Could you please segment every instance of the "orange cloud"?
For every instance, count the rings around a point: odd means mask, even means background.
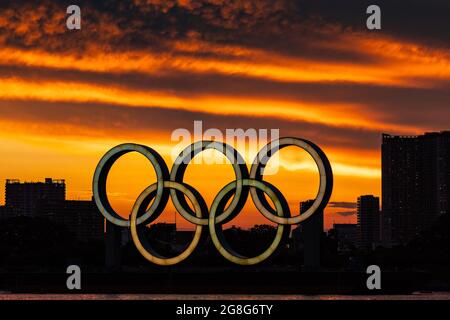
[[[382,131],[413,133],[434,129],[435,123],[447,126],[448,81],[450,77],[450,53],[447,47],[433,47],[381,33],[371,34],[357,32],[340,25],[307,20],[299,22],[293,11],[293,3],[286,1],[260,1],[253,3],[220,0],[186,1],[134,0],[137,18],[119,14],[122,5],[102,13],[86,3],[82,31],[68,34],[64,27],[65,11],[56,2],[48,1],[37,7],[14,2],[0,13],[0,67],[8,71],[0,74],[0,138],[4,154],[0,159],[0,178],[36,179],[50,175],[68,179],[70,196],[89,196],[92,173],[98,160],[108,148],[125,141],[144,143],[158,149],[168,161],[172,145],[167,139],[175,126],[187,124],[179,117],[208,119],[209,123],[233,126],[278,126],[293,134],[318,140],[330,158],[336,176],[333,201],[353,201],[362,193],[380,194],[380,155],[376,139]],[[298,212],[298,202],[314,197],[317,181],[315,164],[289,151],[281,163],[279,176],[267,178],[285,193],[294,214]],[[114,169],[109,187],[114,205],[125,217],[138,194],[155,178],[145,162],[132,156]],[[201,191],[210,203],[219,189],[233,177],[230,167],[207,168],[192,166],[186,178]],[[186,90],[176,87],[157,85],[161,79],[175,74],[187,83],[199,75],[203,80]],[[217,87],[225,78],[229,83],[239,79],[239,84],[224,91],[203,89],[209,78],[217,77]],[[260,219],[252,206],[235,222],[248,226]],[[354,221],[354,217],[337,216],[334,208],[326,210],[327,226],[333,221]],[[178,11],[197,23],[188,27],[176,21]],[[426,92],[429,99],[421,100],[410,109],[411,100],[423,93],[422,89],[437,89]],[[245,83],[254,90],[251,94],[235,87]],[[315,97],[306,92],[296,95],[291,92],[313,88]],[[166,219],[172,219],[173,208],[168,207]],[[333,97],[320,97],[321,92],[333,92]],[[289,92],[279,93],[278,88],[289,86]],[[132,74],[136,76],[134,84],[127,83]],[[137,86],[140,76],[147,81]],[[346,94],[338,92],[346,84]],[[262,85],[252,87],[252,81]]]
[[[416,85],[427,86],[431,84],[418,79],[425,78],[447,79],[450,73],[450,59],[447,51],[426,49],[417,45],[398,42],[388,38],[376,38],[365,35],[352,34],[340,36],[336,43],[324,45],[324,48],[338,49],[351,46],[355,52],[374,57],[378,62],[374,64],[360,64],[362,63],[316,61],[306,58],[285,56],[259,49],[251,49],[234,45],[219,45],[196,41],[174,41],[170,50],[163,52],[157,52],[133,50],[121,52],[105,51],[92,45],[83,55],[66,52],[58,54],[37,49],[31,50],[23,50],[5,47],[0,49],[0,63],[6,64],[100,72],[135,72],[153,74],[162,74],[172,71],[184,71],[202,73],[238,74],[247,76],[288,82],[307,81],[346,81],[390,85]],[[185,53],[210,53],[218,56],[214,58],[193,56]],[[414,64],[414,68],[409,67]]]
[[[362,108],[357,105],[334,105],[328,104],[325,110],[320,104],[280,101],[269,101],[252,98],[239,98],[211,96],[179,97],[174,94],[154,91],[130,90],[126,88],[114,87],[108,87],[83,83],[46,81],[34,82],[8,78],[0,79],[0,99],[34,100],[70,102],[94,102],[107,103],[127,106],[152,108],[156,107],[194,111],[216,114],[235,115],[247,115],[261,117],[267,117],[287,119],[295,119],[338,126],[376,128],[380,130],[393,130],[407,132],[415,129],[413,127],[393,125],[374,121],[369,114],[361,112]]]

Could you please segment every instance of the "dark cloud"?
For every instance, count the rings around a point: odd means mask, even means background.
[[[320,16],[327,21],[334,21],[337,23],[348,26],[357,31],[367,32],[365,21],[367,16],[365,13],[366,9],[369,5],[376,4],[381,8],[382,16],[382,27],[381,34],[385,34],[415,42],[419,42],[428,45],[443,46],[448,48],[450,41],[450,2],[446,0],[411,0],[407,1],[399,0],[379,0],[375,1],[367,0],[351,0],[343,1],[323,0],[319,1],[309,0],[303,0],[297,2],[300,8],[305,7],[310,15],[315,14]]]
[[[355,209],[357,206],[357,204],[353,202],[330,202],[329,205],[330,207],[337,208],[351,209]]]
[[[171,40],[193,39],[220,44],[234,44],[262,49],[310,59],[354,62],[377,64],[376,57],[354,51],[351,46],[347,48],[330,48],[318,43],[332,43],[341,34],[355,32],[372,34],[365,27],[366,9],[373,1],[349,0],[345,1],[323,0],[302,0],[298,1],[278,0],[241,1],[235,0],[140,0],[78,1],[83,13],[83,26],[81,31],[68,32],[65,27],[65,9],[71,1],[42,1],[38,4],[29,1],[19,0],[0,3],[0,43],[29,48],[38,47],[53,51],[64,51],[81,52],[94,44],[106,51],[113,50],[145,49],[155,51],[167,51]],[[377,34],[388,35],[447,49],[450,42],[450,2],[446,0],[419,1],[381,0],[376,3],[382,7],[383,29]]]
[[[43,0],[38,5],[34,2],[19,0],[0,2],[0,45],[45,49],[51,52],[85,53],[89,46],[98,46],[103,52],[139,49],[174,53],[170,41],[179,39],[198,40],[219,44],[235,44],[320,60],[345,61],[377,64],[377,58],[370,54],[356,53],[352,47],[338,49],[320,44],[337,42],[336,35],[351,32],[368,32],[365,28],[365,9],[370,2],[353,0],[341,1],[268,1],[232,1],[210,0],[188,1],[138,0],[80,1],[83,17],[82,31],[68,32],[65,27],[65,8],[72,2]],[[444,80],[430,79],[428,88],[337,82],[301,83],[280,82],[233,75],[181,73],[170,70],[163,76],[134,73],[102,73],[7,66],[0,66],[0,76],[39,80],[46,79],[80,81],[141,90],[154,89],[170,92],[180,96],[192,96],[205,94],[320,103],[324,105],[337,103],[361,105],[362,112],[377,121],[392,124],[441,129],[450,128],[448,101],[450,97],[450,84]],[[258,117],[223,116],[159,108],[122,108],[118,106],[62,104],[38,103],[23,105],[16,101],[13,110],[10,102],[4,100],[0,112],[5,118],[21,114],[23,119],[35,117],[43,121],[44,115],[55,122],[79,119],[81,125],[85,124],[124,127],[120,119],[131,121],[136,129],[145,130],[144,119],[156,127],[163,124],[164,130],[187,125],[200,118],[211,123],[211,127],[281,127],[285,133],[317,138],[327,144],[376,150],[379,144],[379,134],[376,130],[341,128],[299,121],[291,121]],[[424,2],[414,0],[405,5],[397,0],[376,2],[382,7],[383,29],[379,34],[385,34],[448,48],[449,1],[435,0]],[[212,54],[229,61],[234,58],[224,53],[199,52],[175,52],[175,54],[202,56]],[[98,113],[88,112],[88,107]]]
[[[351,216],[356,214],[356,211],[343,211],[341,212],[336,212],[336,214],[346,217]]]
[[[374,120],[399,125],[415,126],[443,130],[450,128],[450,82],[430,79],[429,84],[435,86],[430,88],[404,87],[344,82],[284,82],[233,75],[207,74],[196,74],[177,72],[159,76],[139,73],[103,73],[72,70],[63,70],[0,65],[0,77],[20,77],[31,81],[50,80],[60,80],[98,84],[106,86],[119,86],[139,90],[155,90],[186,97],[205,95],[224,96],[305,102],[321,104],[347,104],[363,106],[364,112],[372,116]]]
[[[39,126],[44,130],[51,129],[51,125],[69,125],[80,128],[80,132],[94,136],[99,134],[129,137],[138,133],[147,135],[157,132],[165,134],[169,138],[172,131],[178,128],[193,130],[194,121],[199,120],[203,121],[203,129],[216,128],[224,131],[231,128],[253,129],[280,129],[280,136],[296,136],[311,140],[322,146],[352,148],[371,150],[378,150],[380,145],[380,132],[368,130],[335,127],[314,123],[250,116],[216,115],[207,113],[165,109],[164,108],[124,107],[108,104],[47,102],[37,101],[14,101],[0,100],[0,119],[16,121],[23,123],[33,123],[34,127]]]

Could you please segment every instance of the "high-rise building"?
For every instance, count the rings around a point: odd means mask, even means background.
[[[51,220],[63,225],[73,234],[76,239],[80,241],[97,240],[103,239],[104,235],[104,219],[97,207],[94,201],[69,200],[57,201],[49,201],[41,200],[38,205],[36,212],[36,216],[42,217],[46,217]]]
[[[103,239],[105,226],[104,219],[93,200],[74,200],[52,201],[40,200],[36,210],[36,216],[44,217],[63,225],[74,235],[77,240],[81,241],[96,240]]]
[[[5,218],[17,216],[40,217],[46,217],[51,220],[58,222],[66,226],[69,231],[79,240],[102,239],[104,235],[104,220],[93,201],[84,201],[66,200],[66,187],[65,180],[55,180],[51,178],[46,178],[44,182],[21,182],[18,180],[7,180],[5,188],[5,208],[3,209]]]
[[[320,265],[320,243],[324,228],[324,222],[323,209],[322,211],[318,211],[306,220],[299,224],[297,228],[293,230],[293,237],[295,242],[300,242],[301,243],[300,247],[303,247],[304,265],[305,268],[311,270],[317,269]],[[308,200],[300,203],[300,214],[306,212],[311,207],[315,200]],[[294,245],[299,246],[299,244],[297,243]]]
[[[417,136],[394,136],[383,133],[382,140],[382,229],[383,240],[386,244],[405,243],[416,235],[422,230],[428,228],[436,219],[439,215],[450,211],[450,132],[440,132],[428,133]]]
[[[117,271],[121,269],[122,257],[122,232],[123,228],[112,223],[105,219],[105,265],[107,269],[113,271]]]
[[[7,213],[6,206],[0,206],[0,221],[6,219],[7,217]]]
[[[103,239],[105,226],[104,225],[104,219],[93,200],[86,201],[76,200],[66,200],[62,211],[56,215],[57,219],[69,229],[76,237],[79,241],[96,240]]]
[[[336,224],[336,222],[333,226],[333,230],[335,231],[337,237],[338,243],[338,251],[342,252],[351,250],[355,246],[358,240],[358,229],[357,224]]]
[[[380,239],[380,221],[379,198],[371,195],[365,195],[359,197],[357,203],[357,246],[361,248],[368,249],[372,249],[375,245],[379,243]]]
[[[40,201],[64,201],[66,192],[65,180],[54,180],[51,178],[46,178],[44,182],[21,182],[18,180],[12,180],[10,179],[6,180],[5,191],[5,205],[10,212],[16,212],[21,215],[34,217],[37,213],[36,210]]]

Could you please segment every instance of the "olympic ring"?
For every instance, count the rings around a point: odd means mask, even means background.
[[[313,158],[319,170],[320,179],[319,190],[314,202],[308,210],[300,215],[293,217],[285,218],[274,215],[271,211],[273,211],[261,191],[254,188],[250,191],[253,201],[260,210],[263,215],[272,222],[280,224],[297,224],[307,219],[316,211],[323,210],[328,202],[332,192],[333,176],[331,166],[327,158],[321,149],[311,142],[303,139],[287,137],[280,139],[274,143],[270,143],[263,147],[257,155],[251,167],[250,178],[256,180],[262,180],[264,168],[268,160],[276,151],[289,146],[296,146],[301,148],[308,152]]]
[[[140,237],[137,227],[137,215],[144,210],[155,195],[155,191],[157,188],[156,184],[152,184],[139,196],[133,207],[130,221],[132,238],[139,252],[148,260],[159,265],[171,265],[179,263],[188,257],[195,249],[200,240],[203,226],[201,224],[197,224],[195,229],[194,238],[188,246],[182,253],[175,257],[170,258],[166,258],[160,255],[151,248],[150,244],[146,241],[145,237]],[[181,183],[169,181],[164,181],[164,188],[176,189],[186,195],[192,203],[194,207],[196,216],[201,219],[206,214],[207,210],[206,204],[196,190],[189,186]]]
[[[276,250],[283,239],[286,239],[289,234],[290,229],[290,225],[286,226],[282,224],[278,224],[277,230],[275,238],[269,248],[259,255],[251,258],[244,257],[237,253],[227,244],[220,227],[218,231],[216,228],[215,216],[217,211],[221,211],[220,209],[225,206],[232,194],[232,192],[236,187],[236,181],[233,181],[226,186],[221,190],[213,201],[209,218],[209,229],[212,241],[218,251],[228,260],[237,264],[244,265],[251,265],[259,263],[271,256]],[[242,180],[244,186],[249,186],[264,191],[274,203],[279,216],[283,216],[289,212],[289,208],[287,202],[282,194],[272,185],[267,182],[247,179]]]
[[[316,212],[325,208],[331,196],[333,184],[333,175],[331,166],[325,154],[318,146],[307,140],[289,137],[272,141],[259,151],[251,167],[250,174],[241,155],[232,147],[222,142],[210,141],[199,141],[185,148],[176,159],[170,173],[162,157],[152,148],[136,144],[122,144],[111,149],[103,156],[96,168],[93,180],[93,190],[95,202],[101,213],[110,223],[131,229],[132,240],[140,253],[150,262],[160,265],[171,265],[179,263],[191,255],[200,241],[203,226],[208,226],[212,242],[221,255],[231,262],[242,265],[251,265],[259,263],[270,257],[289,234],[291,225],[298,224],[307,219]],[[286,199],[276,187],[263,180],[264,169],[271,156],[280,149],[293,145],[303,149],[311,155],[318,167],[320,178],[319,190],[311,208],[299,215],[292,217]],[[157,181],[145,189],[140,195],[133,206],[129,220],[123,219],[111,208],[106,191],[106,182],[110,169],[119,158],[130,152],[137,152],[143,155],[150,161],[156,172]],[[262,253],[254,257],[245,257],[239,254],[230,247],[223,236],[222,225],[236,217],[243,208],[248,198],[249,192],[257,209],[269,220],[278,224],[275,237],[270,246]],[[201,193],[183,181],[184,174],[189,163],[196,155],[207,149],[221,151],[233,165],[236,179],[224,186],[214,199],[209,211]],[[145,226],[157,219],[168,204],[169,195],[177,211],[184,219],[196,225],[193,239],[184,251],[175,257],[168,258],[159,254],[153,249],[142,235]],[[274,208],[269,204],[264,194],[272,201]],[[194,209],[189,206],[186,197],[188,198]]]
[[[248,170],[242,157],[236,150],[227,144],[213,141],[199,141],[185,148],[176,159],[171,171],[170,177],[172,181],[181,182],[183,178],[187,166],[186,162],[190,161],[199,153],[208,149],[213,149],[221,152],[228,158],[232,165],[236,176],[237,185],[235,195],[229,206],[221,215],[217,217],[217,223],[226,223],[233,219],[243,208],[248,197],[249,189],[243,187],[242,180],[248,178],[249,176]],[[180,194],[172,188],[171,193],[172,200],[175,206],[183,217],[194,224],[208,225],[208,218],[200,219],[194,218],[189,206],[188,206],[184,197],[179,198]]]
[[[106,189],[106,181],[110,170],[115,162],[122,156],[130,152],[138,152],[145,156],[152,164],[155,170],[157,178],[157,185],[158,185],[156,197],[154,202],[146,213],[139,219],[138,223],[142,223],[150,216],[156,212],[161,213],[168,202],[169,194],[165,189],[163,185],[164,181],[169,180],[169,171],[162,157],[154,150],[149,147],[136,144],[122,144],[113,148],[105,154],[98,164],[94,174],[93,185],[93,192],[95,201],[98,208],[107,220],[118,226],[126,227],[130,227],[130,222],[120,217],[111,206],[108,199]]]

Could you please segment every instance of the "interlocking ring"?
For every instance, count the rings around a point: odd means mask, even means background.
[[[208,226],[210,236],[215,247],[223,257],[234,263],[242,265],[253,265],[268,259],[289,235],[291,225],[301,223],[316,212],[325,208],[332,194],[333,178],[331,166],[326,156],[320,148],[311,142],[303,139],[285,137],[271,142],[260,150],[251,166],[250,175],[242,157],[235,149],[225,143],[213,141],[199,141],[185,148],[177,158],[170,173],[161,156],[154,150],[145,146],[134,144],[123,144],[113,148],[102,157],[94,173],[93,188],[95,203],[104,217],[112,224],[130,228],[133,241],[139,252],[149,261],[159,265],[171,265],[179,263],[189,257],[195,249],[201,238],[203,226]],[[308,152],[314,159],[319,169],[320,181],[318,193],[312,207],[303,214],[292,217],[286,199],[276,187],[263,180],[264,169],[271,156],[280,149],[288,146],[297,146]],[[157,181],[145,189],[140,195],[133,206],[129,220],[122,219],[112,208],[107,197],[106,182],[108,174],[113,165],[120,157],[129,152],[139,152],[150,161],[156,172]],[[237,216],[246,203],[249,193],[257,209],[269,220],[278,224],[276,233],[271,245],[260,254],[254,257],[244,257],[229,246],[222,232],[222,226]],[[194,188],[183,181],[184,174],[189,163],[196,155],[207,149],[212,149],[222,152],[233,165],[236,179],[225,186],[215,197],[209,211],[201,194]],[[156,252],[142,235],[145,226],[156,220],[167,205],[170,196],[177,212],[186,220],[196,225],[193,239],[184,251],[175,257],[165,257]],[[269,204],[264,194],[272,201],[274,208]],[[188,203],[186,197],[192,203],[193,211]]]
[[[107,176],[115,162],[122,156],[131,152],[137,152],[145,156],[151,163],[155,170],[157,179],[157,191],[155,200],[147,212],[138,219],[138,225],[146,220],[153,214],[162,212],[168,202],[169,194],[164,187],[164,181],[169,180],[169,171],[162,157],[156,151],[149,147],[136,144],[120,144],[113,148],[104,155],[97,166],[94,174],[93,185],[93,192],[95,201],[98,208],[105,218],[112,223],[118,226],[126,227],[130,227],[130,221],[125,220],[118,215],[111,206],[107,196],[106,187]]]
[[[143,225],[139,231],[138,228],[138,215],[144,211],[150,202],[155,196],[157,188],[157,184],[153,184],[145,189],[138,198],[133,207],[130,220],[132,238],[139,252],[148,260],[159,265],[171,265],[176,264],[186,259],[195,249],[200,240],[200,238],[202,231],[202,225],[197,223],[193,239],[186,249],[182,253],[175,257],[169,258],[164,257],[157,253],[146,240],[146,238],[142,236],[143,232]],[[169,181],[164,181],[164,188],[167,188],[179,191],[186,195],[192,203],[197,218],[200,219],[207,214],[207,207],[203,199],[196,190],[186,184]],[[153,217],[149,216],[152,222],[158,217]]]
[[[278,224],[275,238],[269,247],[264,252],[257,256],[250,258],[242,256],[233,250],[227,243],[222,233],[221,223],[219,228],[216,228],[216,212],[221,212],[236,188],[237,181],[233,181],[223,188],[218,194],[213,201],[209,218],[209,229],[212,241],[219,253],[224,257],[231,262],[242,265],[252,265],[263,261],[272,255],[276,250],[282,241],[288,237],[290,230],[290,225]],[[289,214],[289,208],[287,202],[282,194],[272,185],[267,182],[247,179],[243,179],[242,184],[245,186],[251,186],[252,188],[256,188],[267,194],[274,204],[278,215],[282,217]]]
[[[242,180],[249,177],[248,169],[242,156],[233,148],[225,143],[213,141],[199,141],[185,148],[176,159],[170,174],[170,180],[178,182],[182,182],[188,163],[199,153],[205,150],[210,149],[216,150],[224,154],[232,164],[236,177],[237,186],[236,187],[236,192],[232,201],[228,207],[217,218],[217,223],[225,223],[231,221],[243,208],[248,197],[249,189],[243,186]],[[182,216],[187,220],[195,224],[208,225],[208,218],[199,219],[195,217],[185,199],[179,191],[171,189],[171,197],[175,207]]]
[[[300,223],[308,218],[316,212],[324,209],[328,202],[332,192],[333,178],[331,166],[326,156],[320,148],[313,143],[307,140],[289,137],[285,137],[268,144],[261,149],[257,155],[252,165],[250,173],[250,179],[262,181],[264,169],[270,157],[279,150],[289,146],[296,146],[302,148],[311,155],[319,169],[320,181],[318,193],[311,207],[305,212],[300,215],[293,217],[282,217],[274,215],[270,206],[261,190],[257,190],[256,188],[252,188],[250,192],[253,200],[255,204],[266,218],[275,223],[292,225]]]

